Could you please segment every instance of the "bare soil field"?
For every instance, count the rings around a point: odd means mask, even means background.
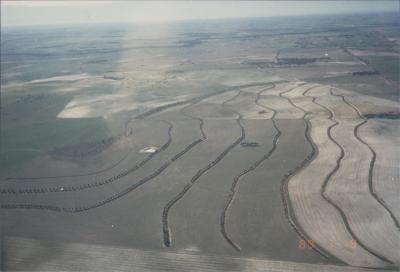
[[[67,266],[72,271],[84,269],[92,271],[107,270],[132,271],[132,269],[142,272],[161,271],[167,267],[169,270],[184,271],[207,271],[211,272],[222,271],[275,271],[279,272],[292,271],[320,271],[324,272],[345,271],[361,272],[370,271],[369,269],[355,268],[349,268],[341,266],[311,264],[295,262],[290,262],[274,261],[251,258],[238,258],[226,257],[204,256],[188,253],[172,253],[152,251],[143,251],[118,247],[108,247],[76,243],[65,246],[59,243],[38,241],[33,239],[10,238],[5,242],[9,250],[6,256],[10,270],[17,270],[25,269],[36,270],[60,270]],[[26,254],[28,254],[33,250],[38,253],[30,258],[31,262],[26,262]]]
[[[26,31],[7,33],[2,54],[0,217],[1,270],[44,270],[197,271],[396,271],[400,266],[399,153],[399,102],[393,61],[400,51],[392,17],[344,18],[334,16],[329,19],[302,18],[283,25],[279,18],[206,22],[176,23],[173,27],[147,26],[132,29],[94,28],[89,31],[74,29],[67,38],[57,31],[39,30],[41,46],[30,52],[31,33]],[[73,42],[72,36],[80,38],[79,42]]]
[[[398,181],[399,177],[399,166],[397,162],[399,159],[399,136],[398,132],[399,128],[399,121],[395,120],[377,120],[369,120],[368,123],[359,130],[360,137],[366,141],[376,153],[376,159],[373,170],[372,183],[373,189],[379,197],[389,208],[391,210],[398,221],[400,220],[400,214],[397,208],[400,205],[399,200],[400,189]]]

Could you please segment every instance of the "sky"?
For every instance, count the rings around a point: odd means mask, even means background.
[[[127,22],[159,22],[175,20],[206,19],[253,17],[285,16],[290,15],[361,13],[376,12],[399,11],[399,1],[297,1],[14,1],[7,1],[1,0],[1,27],[17,25],[42,25],[92,23]]]

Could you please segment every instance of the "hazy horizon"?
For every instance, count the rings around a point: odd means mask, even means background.
[[[75,1],[1,1],[1,27],[35,25],[86,24],[91,23],[158,23],[170,21],[220,19],[251,18],[282,16],[320,15],[337,14],[370,13],[396,12],[399,8],[399,1],[326,1],[322,2],[314,1],[236,1],[210,2],[206,1],[192,2],[171,1],[137,2],[127,2],[121,1],[113,2],[107,1],[99,2],[83,1],[79,2]]]

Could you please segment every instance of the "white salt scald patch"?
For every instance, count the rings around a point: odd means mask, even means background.
[[[156,147],[147,147],[142,149],[138,152],[143,153],[152,153],[156,152],[158,148]]]
[[[28,87],[32,84],[58,84],[61,82],[69,85],[67,88],[62,88],[61,86],[57,86],[57,90],[62,92],[75,91],[81,88],[90,86],[98,80],[103,79],[98,76],[93,76],[86,73],[78,74],[56,76],[47,78],[37,79],[29,81],[23,82],[11,82],[11,81],[1,87],[7,90],[7,89],[14,90],[18,87]],[[71,86],[72,83],[75,86]]]
[[[164,97],[143,102],[138,102],[132,94],[128,92],[122,92],[117,94],[87,95],[83,95],[75,96],[73,100],[69,102],[61,112],[56,116],[59,118],[79,118],[102,117],[124,111],[132,111],[140,108],[147,109],[151,109],[170,104],[184,100],[184,96],[175,97],[170,100],[166,100]]]
[[[129,96],[126,94],[113,94],[111,95],[91,95],[93,96],[83,95],[77,96],[65,106],[65,108],[56,116],[59,118],[76,118],[95,117],[102,116],[122,110],[129,110],[133,109],[132,104],[126,98]]]
[[[186,247],[177,251],[180,253],[185,253],[196,252],[200,252],[200,250],[197,246],[193,245],[189,245],[191,246]]]
[[[90,77],[87,73],[83,73],[81,74],[77,74],[60,76],[56,76],[48,78],[33,80],[26,83],[43,83],[57,81],[73,81],[85,79],[89,77]]]
[[[91,111],[90,108],[86,107],[75,107],[71,108],[67,108],[60,112],[57,116],[57,118],[81,118],[90,117],[91,113],[90,115]]]

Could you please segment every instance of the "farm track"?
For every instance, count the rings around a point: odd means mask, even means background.
[[[336,161],[336,165],[332,171],[328,173],[324,180],[320,191],[322,198],[326,201],[338,211],[348,232],[361,247],[374,256],[390,264],[394,264],[392,262],[374,251],[366,246],[351,229],[349,222],[346,215],[342,209],[332,200],[326,195],[326,189],[331,178],[340,168],[341,162],[345,155],[344,148],[332,137],[331,130],[335,127],[339,125],[339,123],[336,119],[334,113],[330,109],[316,101],[316,97],[308,96],[308,97],[312,97],[312,102],[317,105],[326,110],[329,114],[328,119],[335,123],[328,127],[327,132],[328,137],[340,150],[340,155]],[[306,96],[306,93],[310,90],[306,90],[303,94],[303,96]],[[329,92],[332,94],[332,87]],[[344,97],[341,98],[344,99]]]
[[[242,177],[248,173],[254,170],[264,161],[270,157],[277,147],[277,142],[281,134],[281,132],[277,126],[275,121],[276,111],[268,107],[262,105],[258,103],[261,93],[267,90],[275,88],[277,85],[273,84],[274,85],[257,93],[255,104],[261,107],[273,112],[271,119],[276,132],[273,139],[273,145],[271,149],[264,155],[259,159],[253,163],[250,167],[245,169],[238,175],[234,177],[233,182],[230,189],[230,194],[229,194],[223,210],[220,217],[220,229],[221,233],[225,239],[235,250],[240,251],[241,249],[239,245],[233,241],[233,240],[229,235],[226,230],[226,219],[228,211],[233,200],[235,195],[237,185]]]
[[[169,213],[170,209],[181,199],[184,197],[184,196],[201,176],[213,167],[219,162],[234,148],[245,138],[245,132],[244,128],[241,123],[242,116],[240,113],[233,110],[229,108],[229,110],[233,111],[239,116],[236,120],[237,124],[241,127],[241,136],[237,139],[230,145],[211,162],[204,167],[199,170],[191,179],[189,183],[174,197],[164,206],[162,217],[163,235],[163,242],[166,247],[171,247],[171,234],[168,221]],[[237,95],[223,102],[221,105],[225,108],[225,104],[236,99],[240,95],[241,91],[239,91]]]
[[[288,189],[288,184],[291,178],[292,177],[310,164],[310,163],[318,154],[318,150],[312,140],[310,135],[311,125],[309,121],[306,117],[311,112],[307,112],[293,103],[291,99],[283,95],[301,86],[305,85],[305,83],[278,94],[280,97],[285,99],[294,107],[304,112],[302,118],[304,122],[306,127],[305,132],[305,137],[311,146],[312,150],[306,157],[302,162],[293,169],[287,173],[281,182],[281,195],[284,208],[284,213],[289,222],[289,223],[299,236],[304,240],[311,240],[308,236],[298,223],[292,207],[290,201]],[[311,247],[312,249],[326,259],[329,259],[329,254],[325,252],[322,248],[316,244]],[[318,86],[309,87],[305,92],[314,88]]]
[[[51,193],[60,193],[78,191],[84,190],[101,186],[107,184],[112,183],[134,172],[147,163],[154,157],[161,152],[168,148],[172,141],[172,137],[171,132],[174,126],[169,122],[164,120],[160,121],[165,123],[169,126],[168,131],[168,140],[157,150],[153,153],[151,153],[144,159],[140,162],[136,164],[129,169],[102,181],[98,181],[75,186],[65,186],[59,185],[52,187],[43,187],[39,189],[34,188],[22,189],[13,189],[12,188],[6,189],[0,189],[0,194],[28,194]]]
[[[373,184],[373,172],[374,166],[376,159],[376,153],[374,149],[358,135],[358,131],[360,127],[369,121],[365,118],[363,116],[357,107],[345,99],[344,95],[339,94],[335,94],[331,88],[330,90],[331,95],[341,97],[344,103],[351,107],[357,114],[359,118],[363,121],[354,127],[353,133],[356,139],[369,149],[372,155],[372,158],[370,162],[368,178],[368,185],[370,193],[375,199],[389,214],[397,228],[400,232],[400,226],[399,222],[391,210],[386,203],[378,194],[375,190]]]

